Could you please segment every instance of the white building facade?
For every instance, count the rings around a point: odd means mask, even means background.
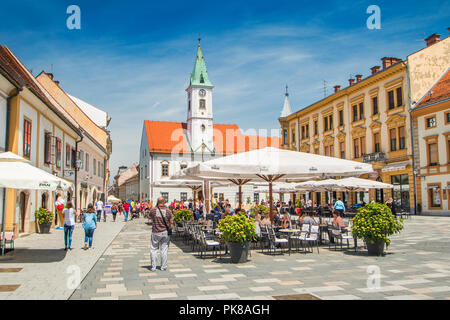
[[[171,179],[169,177],[182,169],[200,162],[235,153],[248,151],[269,146],[280,147],[280,139],[274,137],[250,136],[243,134],[237,125],[213,124],[213,86],[209,78],[199,40],[196,59],[190,78],[190,83],[186,90],[187,96],[187,123],[144,120],[142,133],[139,160],[140,172],[139,178],[140,200],[156,202],[157,197],[162,196],[168,201],[193,199],[194,195],[190,188],[181,188],[161,187],[158,182]],[[238,203],[238,187],[230,184],[230,186],[212,186],[211,195],[214,202],[228,199],[233,205]],[[242,187],[243,195],[242,199],[243,204],[257,202],[263,199],[267,198],[265,193],[254,192],[254,186],[249,184]],[[202,198],[201,191],[198,198]]]

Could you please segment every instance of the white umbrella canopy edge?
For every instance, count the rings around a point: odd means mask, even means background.
[[[17,189],[49,190],[54,191],[58,189],[66,190],[73,187],[73,183],[65,180],[35,166],[31,165],[29,161],[11,152],[0,153],[0,187],[6,188]]]
[[[372,165],[359,162],[307,153],[268,147],[247,152],[234,154],[232,155],[210,160],[194,165],[183,170],[184,176],[195,176],[205,178],[242,179],[247,179],[259,181],[265,181],[269,183],[269,196],[270,208],[271,214],[273,209],[272,198],[272,182],[282,179],[290,179],[310,177],[343,176],[357,176],[374,171]]]
[[[184,169],[185,176],[194,176],[206,178],[240,178],[244,179],[249,178],[257,180],[264,180],[262,177],[283,175],[290,179],[307,177],[330,176],[356,176],[373,171],[372,165],[354,161],[336,158],[301,152],[280,149],[270,147],[236,154],[203,162]]]

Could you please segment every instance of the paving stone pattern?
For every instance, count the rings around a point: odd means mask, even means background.
[[[398,235],[391,237],[392,243],[384,257],[370,257],[365,250],[353,251],[328,250],[328,246],[322,246],[319,253],[296,253],[272,256],[253,249],[249,261],[243,264],[231,264],[229,257],[200,259],[183,241],[175,241],[170,244],[168,266],[168,270],[162,271],[158,269],[154,272],[150,271],[150,241],[151,227],[142,218],[128,223],[110,245],[101,258],[85,278],[79,289],[75,290],[70,299],[116,299],[178,299],[199,300],[222,299],[230,300],[241,299],[274,299],[273,296],[301,294],[313,294],[321,299],[344,300],[371,299],[403,300],[410,299],[450,299],[450,219],[446,217],[432,217],[416,216],[405,221],[405,229]],[[368,287],[368,266],[377,266],[380,270],[380,287]]]

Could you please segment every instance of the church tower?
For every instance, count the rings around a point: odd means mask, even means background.
[[[212,90],[214,87],[210,81],[208,75],[204,58],[202,52],[199,38],[196,60],[195,61],[194,68],[191,74],[189,87],[186,89],[187,93],[187,103],[188,107],[187,120],[187,133],[190,144],[195,153],[201,153],[202,151],[206,153],[214,151],[213,136],[213,123],[212,100]]]

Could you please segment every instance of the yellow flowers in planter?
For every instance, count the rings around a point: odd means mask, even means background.
[[[256,238],[256,231],[254,223],[254,219],[250,218],[250,220],[244,213],[240,213],[232,216],[228,215],[224,218],[220,220],[219,225],[219,229],[222,233],[221,238],[226,242],[246,242],[251,241]]]
[[[353,223],[352,230],[353,236],[357,238],[362,238],[367,243],[374,243],[378,241],[383,241],[389,244],[390,242],[388,236],[400,232],[403,228],[403,219],[398,220],[392,213],[390,209],[385,204],[375,203],[369,203],[359,209],[357,215],[352,219]]]
[[[175,222],[181,222],[182,220],[186,221],[189,221],[193,219],[193,214],[191,210],[187,209],[181,209],[174,212],[174,218]]]

